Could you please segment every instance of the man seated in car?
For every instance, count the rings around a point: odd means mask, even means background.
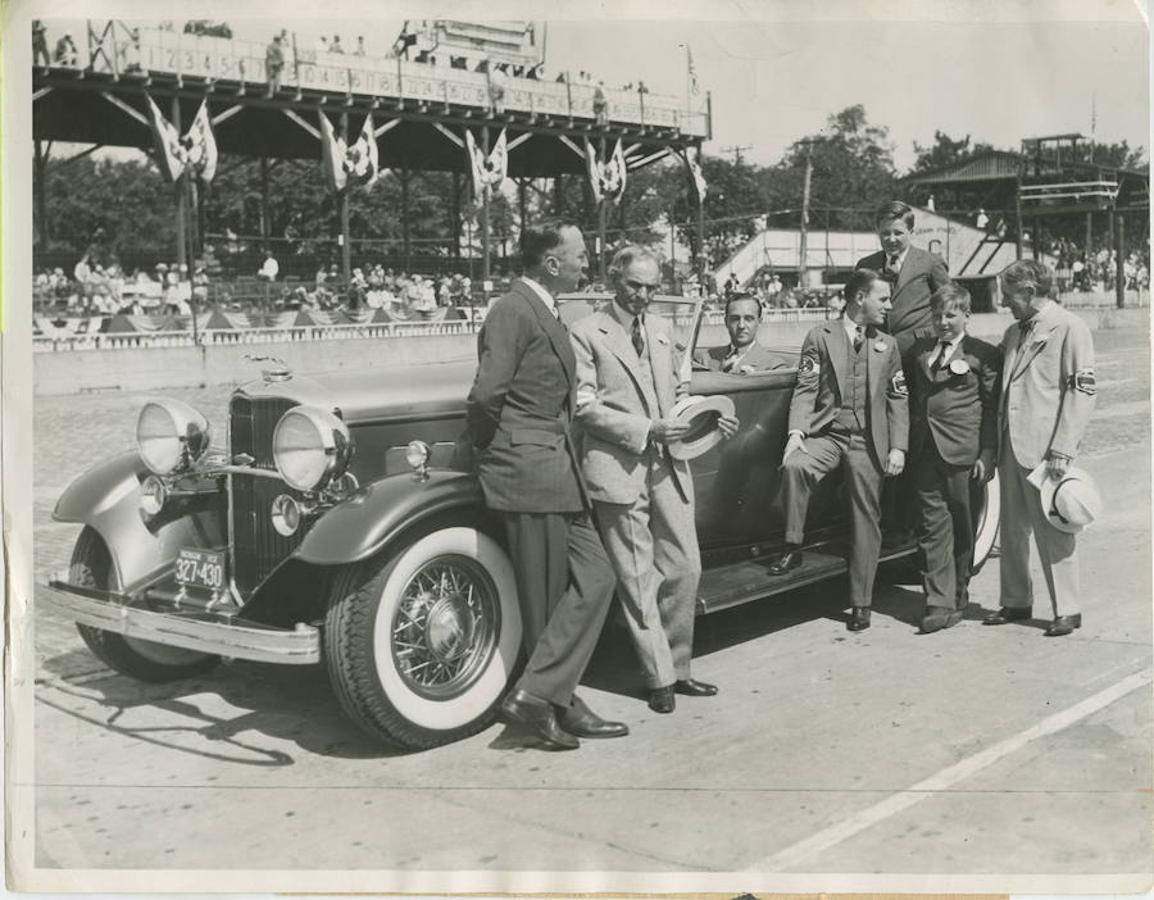
[[[749,374],[755,372],[789,368],[789,363],[780,359],[772,352],[757,341],[757,333],[760,322],[761,306],[756,297],[746,292],[736,292],[726,301],[724,320],[730,339],[729,344],[697,351],[695,361],[698,365],[712,370],[736,374]]]

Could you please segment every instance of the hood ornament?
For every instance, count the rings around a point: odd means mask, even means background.
[[[261,355],[245,354],[244,358],[252,362],[270,363],[270,365],[261,369],[262,379],[267,383],[291,380],[292,372],[285,362],[280,358],[269,355]]]

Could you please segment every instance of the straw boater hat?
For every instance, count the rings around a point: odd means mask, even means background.
[[[677,401],[672,410],[672,418],[677,421],[689,423],[689,429],[682,438],[669,444],[668,451],[673,458],[683,460],[694,459],[715,446],[723,439],[717,423],[721,416],[734,416],[735,408],[732,400],[724,395],[704,396],[688,395]]]
[[[1097,487],[1087,472],[1077,468],[1070,468],[1062,478],[1049,478],[1041,485],[1040,500],[1046,518],[1055,528],[1068,533],[1077,533],[1097,519],[1101,511],[1102,501]]]

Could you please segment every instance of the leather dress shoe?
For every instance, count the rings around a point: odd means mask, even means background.
[[[1080,613],[1075,615],[1061,616],[1055,618],[1049,627],[1045,630],[1044,635],[1048,637],[1063,636],[1070,634],[1076,629],[1080,628],[1082,623],[1082,617]]]
[[[866,630],[870,627],[871,610],[870,607],[854,607],[851,617],[846,626],[847,630],[853,632],[858,632]]]
[[[675,708],[675,697],[673,684],[668,686],[656,688],[651,690],[648,704],[651,710],[658,713],[672,713]]]
[[[574,696],[570,705],[563,710],[558,720],[561,728],[570,734],[580,738],[610,738],[628,735],[629,729],[625,723],[604,720],[590,709],[583,701]]]
[[[1032,616],[1032,609],[1028,607],[1023,608],[1002,606],[999,610],[988,615],[982,620],[982,625],[1001,625],[1009,622],[1029,620]]]
[[[718,692],[717,686],[690,678],[677,680],[673,685],[675,693],[688,696],[703,697],[715,696]]]
[[[921,622],[921,633],[928,634],[952,627],[962,621],[964,612],[960,609],[952,609],[941,607],[929,607],[927,614]]]
[[[500,706],[500,718],[507,724],[518,724],[526,727],[537,735],[547,749],[562,750],[577,749],[580,745],[576,737],[562,729],[557,721],[553,706],[549,701],[535,696],[523,690],[518,689],[506,697]]]
[[[769,563],[767,569],[768,573],[775,576],[783,575],[801,566],[803,561],[803,555],[801,549],[796,549],[781,553],[772,559]]]

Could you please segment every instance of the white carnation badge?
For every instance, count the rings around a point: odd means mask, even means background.
[[[969,363],[963,358],[957,358],[950,362],[949,366],[949,370],[956,375],[966,375],[971,369]]]

